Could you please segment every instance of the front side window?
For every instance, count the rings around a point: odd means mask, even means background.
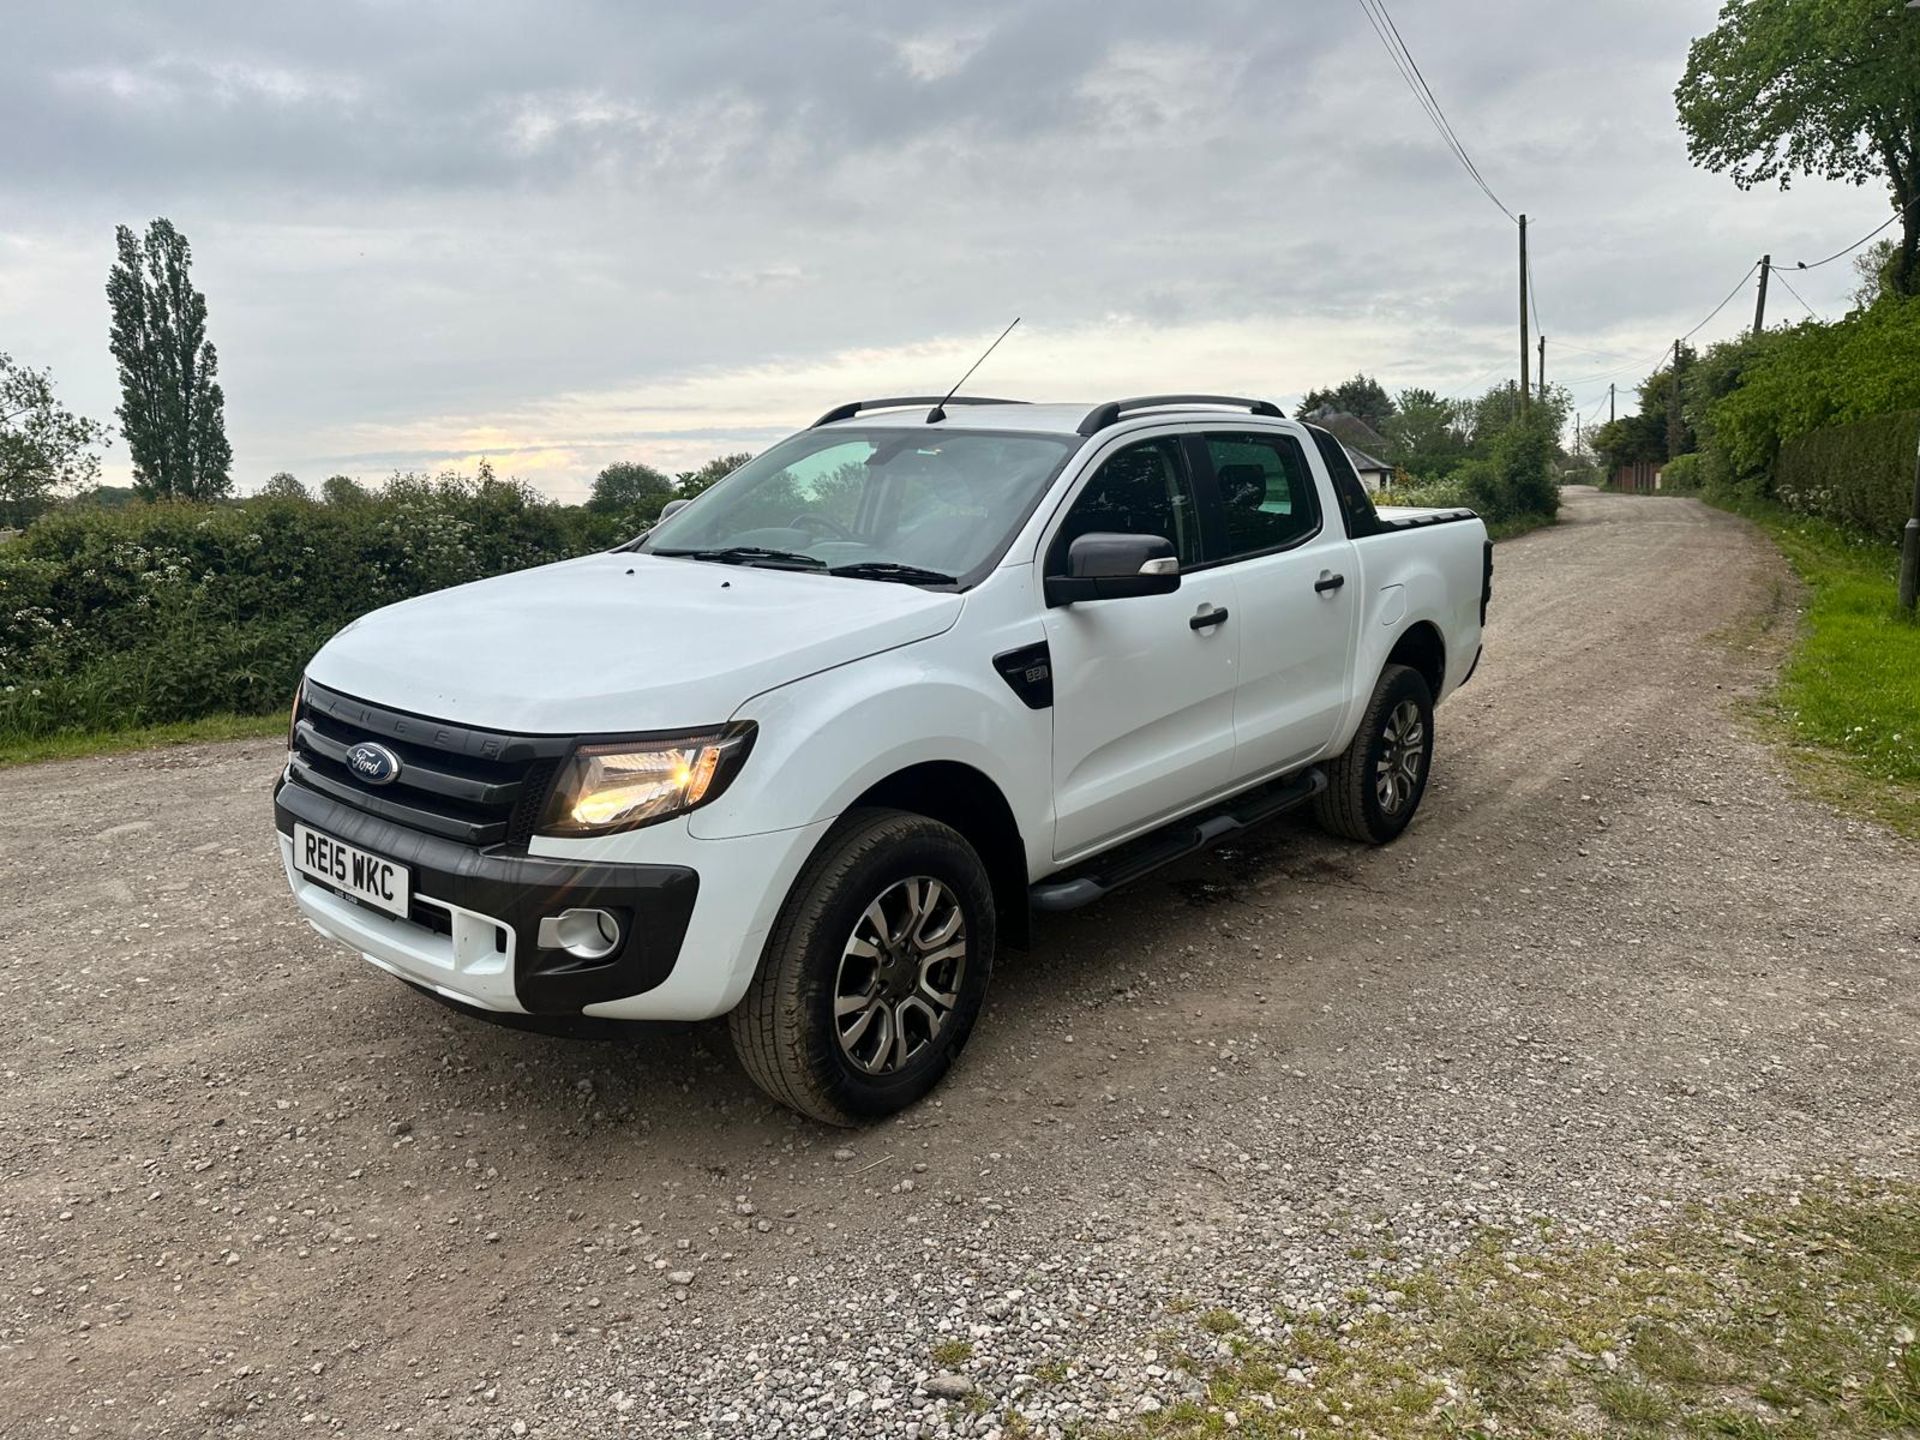
[[[1159,536],[1171,541],[1183,569],[1203,560],[1198,512],[1183,448],[1179,438],[1167,435],[1127,446],[1108,459],[1075,499],[1049,551],[1047,574],[1064,574],[1067,570],[1067,551],[1073,540],[1087,533],[1110,533]]]
[[[1279,434],[1209,435],[1205,441],[1222,507],[1227,554],[1234,557],[1285,548],[1317,532],[1320,523],[1312,475],[1302,448],[1291,436]]]
[[[797,435],[750,461],[658,526],[636,547],[646,553],[840,570],[871,578],[968,579],[998,553],[1079,444],[1078,437],[953,430],[942,427],[853,427],[838,425]],[[890,568],[926,572],[921,576],[884,574]]]

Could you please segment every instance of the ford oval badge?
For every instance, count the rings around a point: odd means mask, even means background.
[[[350,747],[346,753],[346,763],[351,774],[362,783],[374,786],[383,786],[393,783],[398,777],[402,767],[398,756],[386,746],[371,742],[361,742]]]

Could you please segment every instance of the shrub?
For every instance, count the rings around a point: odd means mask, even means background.
[[[545,502],[530,488],[483,474],[480,478],[397,476],[383,489],[329,505],[272,497],[233,503],[143,503],[116,510],[77,506],[47,515],[0,553],[0,740],[79,728],[118,728],[181,721],[221,712],[264,713],[284,704],[309,657],[331,634],[361,613],[410,596],[606,547],[624,538],[613,522]]]
[[[1766,336],[1756,352],[1744,356],[1733,388],[1704,408],[1713,445],[1722,450],[1731,476],[1745,491],[1765,499],[1782,444],[1814,431],[1920,405],[1920,296],[1907,300],[1889,300],[1829,325],[1809,322]]]
[[[1670,460],[1663,468],[1661,475],[1661,488],[1668,492],[1690,494],[1699,492],[1702,485],[1703,460],[1699,453],[1688,453]]]
[[[1776,497],[1788,507],[1890,542],[1896,540],[1910,512],[1920,434],[1920,410],[1907,410],[1845,425],[1819,430],[1783,443],[1774,470]]]
[[[1557,513],[1559,499],[1554,438],[1547,424],[1533,419],[1514,422],[1494,438],[1488,459],[1470,461],[1455,473],[1469,504],[1491,523],[1502,523],[1535,516],[1551,518]]]

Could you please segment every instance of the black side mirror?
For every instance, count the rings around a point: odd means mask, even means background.
[[[663,521],[690,503],[690,497],[670,499],[663,506],[656,518],[655,523]]]
[[[1045,599],[1050,606],[1066,605],[1081,601],[1112,599],[1171,593],[1180,587],[1180,571],[1173,544],[1162,536],[1090,532],[1075,539],[1068,548],[1067,575],[1049,575],[1044,580]]]

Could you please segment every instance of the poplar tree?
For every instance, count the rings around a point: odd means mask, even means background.
[[[134,487],[145,499],[205,499],[223,498],[231,490],[231,449],[224,430],[224,396],[217,380],[217,353],[206,335],[207,306],[204,295],[191,284],[191,249],[185,237],[166,218],[152,220],[142,241],[128,226],[116,226],[118,260],[109,273],[106,289],[112,313],[111,350],[119,364],[122,401],[116,412],[132,458]]]

